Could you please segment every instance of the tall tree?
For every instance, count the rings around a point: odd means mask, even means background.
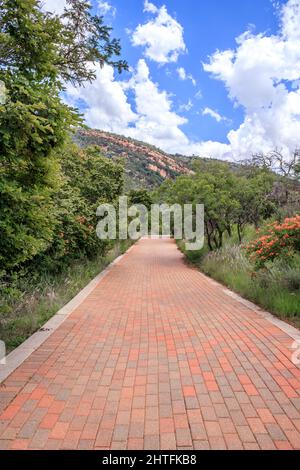
[[[123,61],[114,61],[113,57],[120,54],[120,46],[118,41],[110,38],[110,28],[104,25],[101,17],[93,16],[90,12],[90,4],[82,0],[68,0],[68,8],[61,17],[42,11],[38,0],[0,0],[0,199],[0,266],[5,269],[10,269],[46,249],[51,241],[55,224],[55,213],[51,196],[60,183],[60,170],[57,154],[71,128],[80,122],[77,112],[62,102],[60,96],[64,83],[71,81],[77,85],[96,76],[92,65],[98,62],[101,66],[107,62],[121,71],[128,65]]]

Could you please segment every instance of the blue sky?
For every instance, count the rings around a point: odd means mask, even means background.
[[[148,62],[153,80],[159,83],[161,88],[174,95],[173,102],[176,109],[192,100],[194,106],[189,112],[181,111],[184,116],[188,116],[189,121],[183,128],[187,135],[193,140],[219,140],[225,143],[227,134],[230,126],[238,127],[243,119],[243,109],[235,109],[222,83],[212,79],[203,69],[202,62],[206,62],[209,56],[218,49],[227,49],[235,47],[235,38],[244,32],[251,25],[255,25],[255,30],[260,32],[266,31],[274,33],[278,30],[278,18],[270,0],[212,0],[208,1],[200,0],[168,0],[163,2],[153,2],[158,6],[166,5],[168,12],[180,22],[184,29],[184,39],[189,53],[180,55],[178,62],[162,66],[152,61]],[[111,22],[116,36],[121,38],[124,57],[128,60],[129,64],[134,67],[143,52],[141,47],[133,47],[129,36],[125,33],[126,28],[134,29],[137,24],[144,22],[147,17],[143,12],[143,2],[139,0],[129,0],[125,9],[123,0],[113,2],[119,12]],[[206,107],[212,108],[233,122],[224,121],[218,122],[208,115],[204,116],[198,114]],[[190,80],[183,81],[178,80],[177,67],[182,67],[197,80],[197,84],[195,88]],[[200,90],[203,99],[195,99],[195,95]]]
[[[65,97],[68,102],[79,107],[85,112],[87,125],[131,136],[154,144],[169,152],[189,155],[196,154],[231,159],[245,158],[255,152],[266,152],[275,148],[281,149],[288,156],[300,143],[300,35],[299,31],[300,15],[300,0],[185,0],[126,0],[93,0],[93,10],[105,16],[105,21],[113,26],[113,36],[121,39],[122,55],[129,63],[130,71],[119,75],[108,68],[97,70],[97,81],[80,89],[68,86]],[[45,0],[45,8],[59,13],[65,1]]]

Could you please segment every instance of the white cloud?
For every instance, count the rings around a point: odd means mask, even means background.
[[[188,101],[188,102],[179,106],[179,111],[184,111],[188,112],[189,111],[193,108],[193,104],[190,98]]]
[[[180,128],[187,120],[172,110],[173,104],[167,92],[159,90],[158,85],[152,81],[148,66],[142,58],[133,72],[131,79],[126,82],[115,81],[113,68],[109,66],[97,67],[97,77],[94,83],[86,83],[84,87],[77,88],[73,86],[68,86],[66,92],[66,101],[73,106],[81,106],[85,111],[85,121],[91,127],[113,132],[132,137],[158,146],[166,151],[173,152],[181,151],[186,154],[189,146],[189,140]],[[129,91],[133,92],[136,111],[132,109],[127,97]]]
[[[117,11],[115,7],[113,7],[110,3],[106,1],[98,0],[98,4],[97,6],[98,12],[102,15],[106,15],[107,13],[111,13],[112,16],[115,16]]]
[[[144,4],[144,10],[156,16],[154,19],[149,21],[142,25],[138,25],[132,34],[131,40],[134,46],[145,46],[144,55],[148,58],[161,64],[165,64],[171,62],[177,62],[179,54],[186,52],[186,48],[183,36],[183,27],[173,17],[169,15],[165,6],[158,8],[153,4],[147,1]]]
[[[186,123],[186,119],[172,111],[172,103],[169,95],[164,91],[160,91],[157,84],[152,81],[150,76],[149,69],[144,59],[141,59],[138,63],[137,69],[131,81],[131,87],[134,93],[135,97],[136,110],[139,116],[133,128],[129,129],[129,135],[156,145],[160,145],[164,149],[168,151],[175,150],[174,142],[178,142],[187,143],[187,138],[180,128],[180,126]]]
[[[191,80],[192,83],[195,87],[196,85],[196,81],[192,75],[191,74],[187,74],[184,68],[183,67],[179,67],[178,69],[177,67],[177,72],[180,79],[184,81],[187,80]]]
[[[217,121],[218,122],[220,122],[226,120],[226,118],[221,115],[216,111],[208,107],[207,107],[203,109],[202,114],[203,116],[207,115],[211,117]]]
[[[97,81],[82,88],[68,87],[68,100],[73,104],[83,104],[86,109],[85,115],[87,123],[92,127],[115,132],[154,144],[168,152],[189,155],[211,156],[217,158],[235,159],[248,158],[252,153],[280,148],[287,154],[300,146],[300,44],[297,27],[300,22],[299,13],[300,0],[289,0],[282,11],[282,26],[279,34],[270,36],[248,32],[237,38],[237,45],[234,50],[218,51],[212,56],[209,63],[204,65],[205,70],[224,83],[234,104],[243,108],[245,112],[245,120],[239,128],[228,133],[228,144],[212,141],[196,142],[189,140],[181,127],[187,123],[186,119],[174,111],[171,95],[161,89],[151,78],[148,66],[145,60],[141,59],[128,82],[116,81],[112,67],[97,68]],[[210,115],[219,121],[224,119],[221,114],[207,107],[204,111],[205,115]],[[129,93],[133,95],[134,109],[128,100]],[[144,8],[152,9],[149,3]]]
[[[122,86],[122,82],[115,81],[113,67],[106,65],[102,68],[98,65],[96,67],[96,80],[92,83],[85,83],[85,86],[80,88],[68,85],[66,91],[67,100],[70,104],[75,105],[83,104],[85,109],[85,120],[90,127],[98,128],[107,131],[121,133],[137,119],[136,115],[132,110]]]
[[[283,6],[282,13],[282,32],[284,37],[288,39],[292,39],[299,40],[300,38],[300,32],[299,28],[300,18],[300,5],[299,0],[289,0],[286,5]]]
[[[67,4],[67,1],[65,0],[42,0],[41,3],[42,8],[45,12],[46,11],[58,14],[62,14]]]
[[[158,9],[155,5],[147,0],[145,0],[144,5],[144,11],[147,12],[153,13],[157,13]]]
[[[282,23],[281,30],[277,35],[254,34],[247,32],[237,38],[237,46],[235,50],[218,51],[210,58],[210,62],[204,65],[204,69],[212,74],[215,78],[224,82],[230,97],[236,105],[245,108],[245,120],[237,130],[231,130],[228,135],[231,150],[234,158],[249,157],[253,153],[262,151],[266,152],[277,148],[287,155],[294,151],[300,144],[300,90],[298,81],[300,77],[300,0],[289,0],[282,9],[281,16]]]
[[[152,81],[146,60],[142,59],[138,62],[136,70],[132,70],[132,75],[129,81],[116,81],[112,67],[105,65],[102,69],[97,65],[96,70],[96,80],[91,83],[87,83],[82,87],[67,86],[65,96],[66,101],[73,106],[79,106],[84,110],[85,120],[89,127],[117,133],[150,143],[170,153],[180,153],[184,155],[222,156],[226,156],[227,145],[214,142],[191,142],[180,127],[187,123],[187,119],[174,112],[171,97],[166,91],[160,90],[158,85]],[[134,94],[135,112],[129,102],[127,94],[130,90]],[[193,102],[189,101],[185,106],[188,111],[191,107]]]

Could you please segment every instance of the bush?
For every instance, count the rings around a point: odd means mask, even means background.
[[[98,147],[90,147],[83,150],[73,144],[65,145],[61,157],[62,185],[53,198],[53,203],[56,209],[56,224],[50,247],[33,260],[38,272],[41,265],[44,270],[52,271],[61,269],[62,265],[67,263],[71,260],[86,256],[90,258],[99,255],[104,255],[111,246],[113,242],[100,240],[96,234],[96,226],[98,221],[96,215],[96,209],[102,202],[109,203],[114,203],[117,197],[122,194],[123,184],[123,166],[106,158],[101,155]]]
[[[245,247],[247,253],[250,259],[254,263],[256,271],[257,270],[264,268],[268,262],[272,262],[278,258],[291,259],[297,251],[300,251],[300,216],[297,216],[285,219],[284,223],[282,224],[275,222],[267,226],[267,230],[265,234],[252,242]]]

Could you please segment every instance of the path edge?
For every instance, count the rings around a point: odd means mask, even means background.
[[[207,280],[213,285],[218,286],[222,290],[224,294],[234,299],[256,313],[259,316],[263,318],[272,324],[276,326],[294,340],[300,343],[300,330],[281,319],[274,314],[265,310],[258,305],[246,299],[237,293],[200,271],[196,268],[197,272]]]
[[[20,345],[7,355],[4,360],[4,364],[0,362],[0,384],[4,381],[35,351],[40,347],[81,304],[92,292],[98,285],[110,272],[115,265],[116,265],[134,248],[135,244],[130,247],[121,255],[115,259],[93,279],[74,297],[55,314],[37,331],[28,338]]]

